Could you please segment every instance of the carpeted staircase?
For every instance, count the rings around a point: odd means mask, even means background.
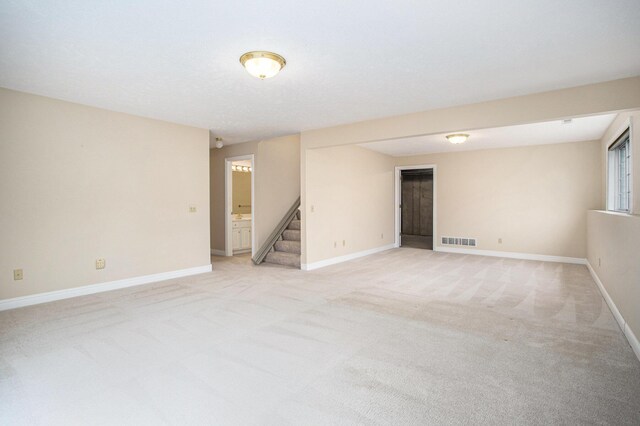
[[[281,234],[278,239],[273,245],[264,259],[264,262],[299,268],[300,268],[301,238],[301,230],[300,212],[298,211]]]

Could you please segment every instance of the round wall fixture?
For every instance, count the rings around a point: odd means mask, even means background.
[[[244,66],[248,73],[255,77],[262,79],[270,78],[276,75],[286,65],[286,61],[282,56],[272,52],[262,51],[253,51],[243,54],[240,58],[240,63]]]

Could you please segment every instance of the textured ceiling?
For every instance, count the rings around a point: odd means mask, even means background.
[[[434,153],[463,151],[510,147],[551,144],[597,140],[601,138],[617,114],[606,114],[595,116],[575,118],[569,123],[558,121],[545,122],[496,128],[468,130],[464,132],[470,135],[466,143],[454,145],[446,140],[446,134],[439,134],[390,140],[360,144],[362,147],[393,156],[405,156]]]
[[[230,144],[362,120],[501,98],[627,77],[640,74],[640,0],[474,0],[445,2],[432,0],[305,1],[295,0],[218,1],[96,0],[3,0],[0,4],[0,86],[134,114],[207,128]],[[287,67],[273,79],[261,81],[249,76],[237,61],[243,52],[257,49],[274,50],[287,58]]]

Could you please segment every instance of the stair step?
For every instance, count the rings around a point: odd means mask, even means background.
[[[301,228],[301,221],[299,220],[292,220],[289,225],[287,229],[294,230],[300,230]]]
[[[295,230],[287,229],[283,232],[282,236],[284,240],[296,241],[300,241],[301,239],[300,235],[302,231],[298,230]]]
[[[300,268],[300,255],[296,254],[278,251],[267,253],[264,261],[270,263]]]
[[[297,254],[299,255],[301,252],[301,241],[282,240],[275,243],[275,247],[276,251]]]

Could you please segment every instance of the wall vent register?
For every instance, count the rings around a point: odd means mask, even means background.
[[[454,245],[472,247],[477,247],[477,238],[459,237],[441,237],[441,245]]]

